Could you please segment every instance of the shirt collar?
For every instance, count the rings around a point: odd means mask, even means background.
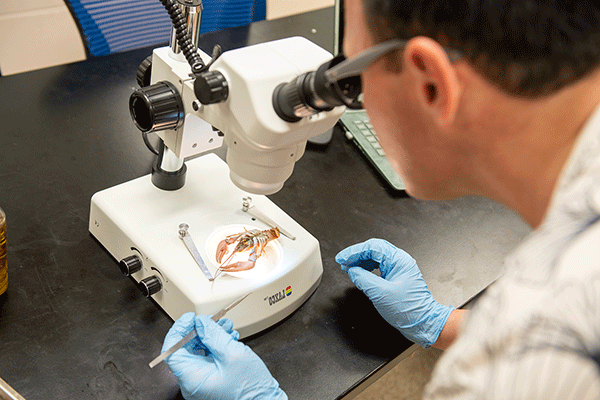
[[[565,196],[569,196],[571,189],[574,184],[588,175],[590,179],[596,180],[600,175],[600,104],[590,116],[581,130],[576,142],[570,155],[562,170],[553,193],[547,214],[561,204],[565,202]],[[600,213],[600,198],[595,195],[597,201],[596,208]],[[595,191],[600,195],[600,190]]]

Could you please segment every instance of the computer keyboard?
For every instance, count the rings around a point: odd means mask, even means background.
[[[388,184],[395,190],[404,190],[405,186],[398,174],[394,170],[387,159],[384,151],[381,146],[366,112],[363,110],[347,110],[343,115],[340,120],[345,130],[346,137],[354,142]]]

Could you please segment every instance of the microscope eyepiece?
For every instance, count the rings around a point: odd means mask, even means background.
[[[324,111],[329,111],[338,106],[344,106],[354,109],[360,109],[363,105],[357,100],[362,90],[360,76],[353,76],[333,82],[328,81],[325,71],[345,60],[344,56],[339,56],[321,65],[316,71],[308,72],[299,76],[290,82],[278,85],[273,92],[273,106],[278,116],[288,122],[298,122],[303,118]]]

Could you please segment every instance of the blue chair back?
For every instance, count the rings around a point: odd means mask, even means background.
[[[98,56],[149,46],[168,43],[171,31],[171,21],[167,12],[160,0],[65,0],[79,27],[89,55]],[[201,33],[216,31],[225,28],[241,26],[266,18],[266,0],[203,0],[203,10],[201,26]]]

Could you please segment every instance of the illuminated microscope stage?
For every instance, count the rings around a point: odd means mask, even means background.
[[[203,273],[179,235],[179,224],[189,224],[189,232],[202,258],[214,277],[217,270],[216,246],[226,235],[252,229],[266,229],[271,228],[242,210],[242,198],[249,196],[230,182],[228,165],[213,153],[187,162],[186,186],[176,191],[166,191],[156,188],[151,182],[150,175],[98,192],[92,197],[89,230],[118,262],[136,255],[142,262],[142,268],[130,275],[138,282],[154,276],[160,283],[160,290],[151,296],[174,320],[189,311],[210,316],[250,291],[250,296],[227,314],[242,337],[252,335],[277,323],[297,309],[316,289],[321,279],[323,269],[318,241],[265,196],[252,195],[252,204],[293,236],[295,241],[283,235],[269,243],[253,269],[234,273],[221,273],[212,283]]]

